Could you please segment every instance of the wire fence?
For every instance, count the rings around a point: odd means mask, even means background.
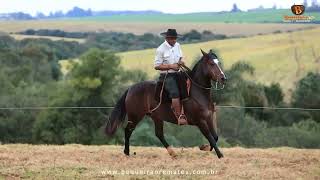
[[[47,107],[43,106],[41,107],[0,107],[0,110],[39,110],[62,109],[112,109],[115,107],[113,106],[104,106],[98,107],[90,106],[92,107],[86,106],[80,106],[82,107],[76,106],[70,106],[52,107]],[[246,109],[261,109],[280,110],[291,110],[310,111],[320,111],[320,108],[307,108],[289,107],[277,107],[251,106],[242,106],[224,105],[215,106],[218,108],[227,108]]]

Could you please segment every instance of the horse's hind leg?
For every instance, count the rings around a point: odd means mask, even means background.
[[[156,135],[163,145],[167,150],[170,156],[175,158],[177,155],[175,153],[166,141],[163,134],[163,125],[164,125],[163,121],[157,118],[153,117],[152,119],[154,120],[155,126],[155,133]]]
[[[131,135],[134,130],[136,126],[140,121],[143,118],[136,118],[135,116],[131,115],[128,114],[128,123],[125,129],[125,144],[124,153],[129,156],[130,154],[129,149],[130,143],[129,143]]]

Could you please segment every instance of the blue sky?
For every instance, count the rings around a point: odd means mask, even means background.
[[[93,10],[156,10],[168,13],[176,13],[199,12],[218,11],[229,10],[232,8],[232,4],[236,3],[240,9],[245,10],[257,7],[261,5],[265,7],[272,7],[275,3],[277,7],[288,8],[294,4],[301,4],[304,0],[261,0],[257,1],[247,0],[182,0],[1,0],[0,9],[0,13],[23,11],[34,15],[38,12],[42,12],[46,14],[53,11],[61,10],[65,12],[75,6],[86,9],[90,8]]]

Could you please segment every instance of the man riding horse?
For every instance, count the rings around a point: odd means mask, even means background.
[[[180,47],[180,43],[176,42],[178,36],[180,36],[176,31],[176,29],[168,29],[167,31],[160,34],[165,37],[165,41],[157,48],[156,53],[154,67],[155,65],[155,69],[160,71],[160,79],[163,80],[165,76],[164,88],[168,92],[169,96],[172,100],[172,107],[177,120],[177,124],[182,125],[187,124],[186,116],[182,113],[182,106],[180,102],[180,98],[177,74],[180,67],[179,64],[184,64],[182,52]]]
[[[171,156],[175,158],[176,154],[167,142],[163,133],[164,121],[176,124],[180,124],[187,123],[198,127],[201,132],[206,138],[210,144],[210,151],[214,150],[219,159],[224,156],[217,146],[218,137],[213,120],[214,111],[214,107],[211,94],[211,80],[224,85],[227,79],[219,64],[218,56],[211,50],[207,53],[201,50],[202,56],[190,71],[184,72],[191,82],[189,95],[187,100],[183,101],[184,108],[184,112],[188,118],[187,121],[181,112],[180,97],[183,97],[183,93],[179,93],[175,77],[180,66],[186,68],[183,64],[180,46],[176,41],[178,35],[175,29],[170,29],[162,34],[166,37],[166,41],[157,49],[157,54],[155,60],[155,69],[160,70],[160,73],[165,73],[165,86],[172,99],[172,105],[175,113],[172,112],[171,104],[167,103],[159,103],[155,98],[157,82],[153,81],[143,81],[130,86],[123,94],[117,102],[107,122],[105,129],[105,133],[109,136],[114,135],[118,127],[125,122],[126,116],[128,120],[125,129],[125,141],[124,154],[130,156],[130,138],[134,130],[138,124],[145,116],[149,116],[153,120],[155,129],[155,134]]]

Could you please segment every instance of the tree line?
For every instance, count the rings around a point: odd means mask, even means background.
[[[27,35],[48,36],[58,37],[73,38],[79,38],[86,39],[86,43],[82,45],[90,48],[94,47],[104,49],[109,49],[117,52],[121,51],[138,50],[150,48],[155,48],[163,42],[163,38],[159,36],[150,33],[146,33],[142,35],[136,35],[132,33],[110,32],[67,32],[62,30],[54,29],[41,29],[37,30],[31,29],[26,30],[18,33],[19,34]],[[190,32],[184,33],[182,37],[178,39],[181,44],[193,43],[209,41],[214,40],[220,40],[230,38],[232,38],[222,34],[216,34],[209,31],[198,32],[197,30],[191,30]]]

